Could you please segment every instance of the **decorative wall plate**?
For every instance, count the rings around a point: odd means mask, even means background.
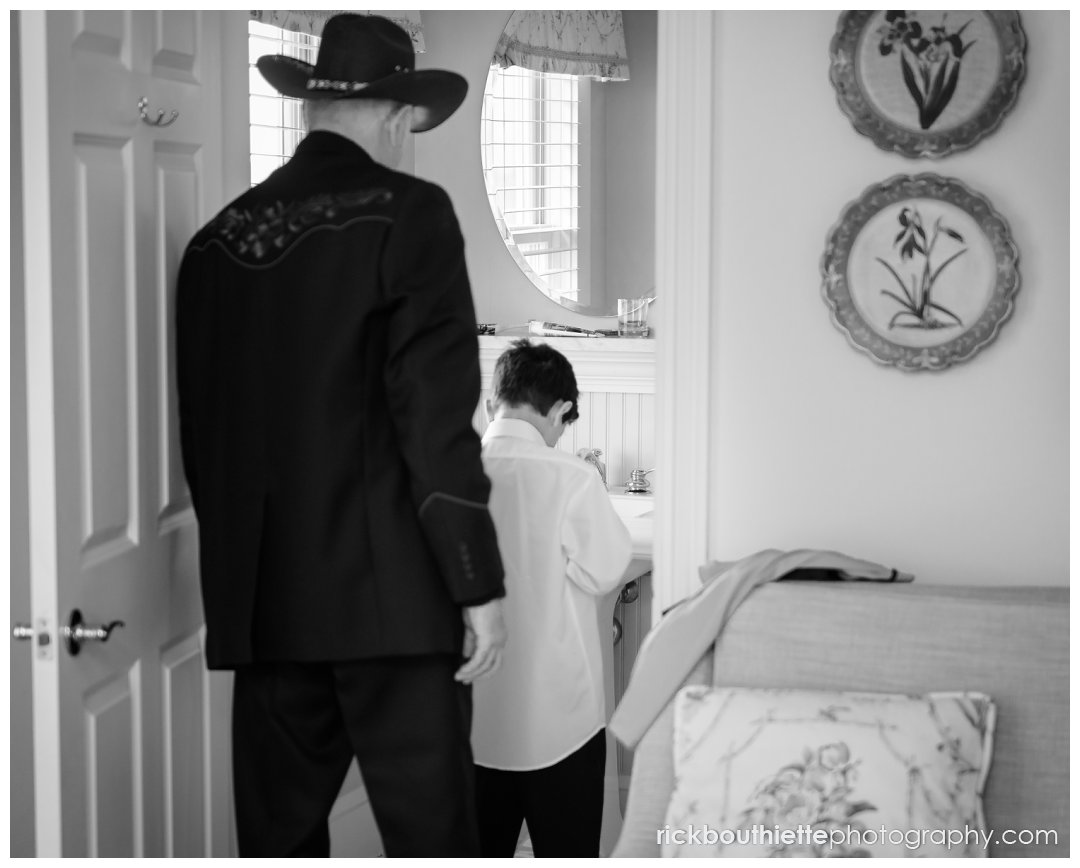
[[[836,90],[839,104],[857,131],[871,138],[879,147],[911,157],[940,157],[970,147],[997,128],[1014,103],[1025,71],[1026,40],[1018,12],[1012,11],[854,11],[841,13],[830,47],[830,78]]]
[[[957,180],[932,174],[900,175],[868,188],[859,199],[848,205],[829,234],[821,263],[823,278],[822,293],[836,325],[845,332],[851,344],[880,363],[906,370],[940,370],[967,360],[992,341],[1012,311],[1020,280],[1017,268],[1018,253],[1007,224],[986,199]]]

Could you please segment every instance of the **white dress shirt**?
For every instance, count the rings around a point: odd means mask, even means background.
[[[618,587],[632,556],[629,533],[614,510],[595,467],[570,454],[548,447],[538,429],[521,419],[495,419],[483,435],[483,464],[492,484],[489,507],[494,520],[506,574],[505,620],[509,637],[499,669],[474,683],[472,742],[475,763],[490,768],[521,771],[550,767],[580,748],[606,724],[601,641],[611,642],[611,633],[599,627],[599,599]]]

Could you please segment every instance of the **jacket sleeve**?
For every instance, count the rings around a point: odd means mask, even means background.
[[[389,302],[385,380],[392,420],[409,473],[417,515],[452,599],[460,605],[476,605],[504,595],[503,572],[494,525],[487,507],[491,487],[481,464],[480,438],[471,424],[480,396],[479,352],[474,308],[466,268],[463,239],[450,200],[442,189],[427,183],[417,185],[409,194],[395,218],[384,256],[383,279]]]
[[[562,528],[562,544],[567,560],[567,574],[571,581],[587,593],[601,596],[617,588],[632,559],[632,543],[627,529],[611,504],[605,488],[598,475],[590,468],[583,484],[576,488],[569,498]]]

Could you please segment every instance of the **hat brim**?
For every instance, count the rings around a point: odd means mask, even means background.
[[[333,89],[308,88],[308,82],[314,75],[314,65],[283,55],[266,55],[257,60],[257,67],[268,83],[285,96],[301,99],[382,99],[398,101],[422,109],[414,114],[413,132],[423,132],[434,128],[451,116],[464,101],[468,88],[467,80],[457,73],[444,70],[415,70],[397,73],[367,84],[361,89],[344,92]]]

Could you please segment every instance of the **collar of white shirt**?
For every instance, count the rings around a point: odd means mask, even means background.
[[[524,420],[511,418],[498,418],[490,422],[482,438],[483,442],[496,437],[514,437],[527,440],[546,446],[546,443],[543,436],[537,428],[529,422]]]

